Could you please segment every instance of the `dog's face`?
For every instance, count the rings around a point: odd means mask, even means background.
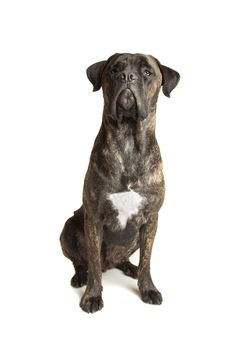
[[[129,118],[135,118],[141,120],[147,118],[150,113],[154,111],[161,86],[163,87],[163,91],[166,96],[170,98],[170,93],[175,87],[179,80],[179,74],[173,70],[160,64],[159,61],[152,56],[140,54],[123,54],[115,54],[106,61],[98,62],[90,66],[87,70],[87,75],[94,87],[93,91],[98,91],[102,86],[105,105],[105,114],[114,119],[120,118],[123,116]]]

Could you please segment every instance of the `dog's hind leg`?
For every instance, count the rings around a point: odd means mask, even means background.
[[[135,279],[137,279],[138,275],[138,268],[137,266],[132,264],[129,260],[128,260],[116,265],[116,268],[120,270],[126,275]]]
[[[75,269],[75,274],[71,280],[71,285],[74,287],[81,287],[87,283],[87,275],[88,271],[86,254],[86,250],[84,238],[84,230],[83,207],[76,211],[72,217],[67,220],[64,226],[63,230],[61,234],[60,239],[62,250],[64,255],[72,261]]]

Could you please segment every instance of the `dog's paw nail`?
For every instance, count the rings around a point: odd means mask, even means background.
[[[155,290],[149,290],[141,293],[141,297],[143,301],[143,302],[151,304],[155,304],[159,305],[161,304],[163,300],[162,295],[159,291]]]
[[[93,313],[102,309],[103,307],[103,301],[101,296],[96,296],[98,297],[91,297],[83,301],[81,301],[80,306],[82,309],[84,311],[88,313]]]

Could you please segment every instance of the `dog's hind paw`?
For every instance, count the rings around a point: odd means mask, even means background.
[[[162,296],[162,294],[157,290],[155,290],[151,289],[153,290],[148,290],[141,292],[141,297],[143,301],[144,302],[150,304],[156,304],[158,305],[162,304],[163,299]]]
[[[131,262],[127,261],[117,265],[116,268],[120,270],[127,276],[131,277],[135,279],[137,279],[138,275],[138,267],[132,264]]]
[[[88,313],[93,313],[102,309],[103,307],[103,301],[101,296],[96,296],[98,297],[90,297],[86,299],[86,298],[80,302],[80,306],[82,309],[84,311]]]
[[[70,281],[72,287],[77,288],[81,287],[87,284],[87,275],[84,275],[78,274],[77,273],[72,277],[71,282]]]
[[[87,269],[81,265],[76,268],[76,272],[74,276],[72,277],[71,282],[71,286],[75,288],[82,287],[82,286],[87,284]]]

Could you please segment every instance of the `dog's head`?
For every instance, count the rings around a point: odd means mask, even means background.
[[[155,108],[159,92],[161,87],[164,94],[169,98],[171,92],[179,82],[179,73],[168,67],[164,66],[155,58],[149,55],[123,53],[125,54],[115,54],[106,61],[98,62],[87,68],[87,75],[93,86],[93,91],[98,91],[102,86],[105,104],[105,113],[110,117],[114,119],[122,117],[130,117],[142,120],[146,118]]]

